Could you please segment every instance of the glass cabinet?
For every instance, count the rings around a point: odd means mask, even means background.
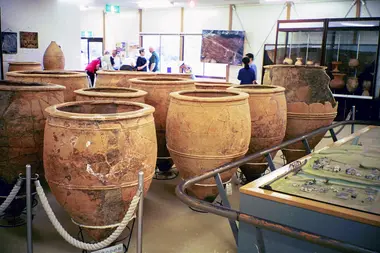
[[[339,112],[340,108],[338,108],[338,118],[343,119],[350,109],[351,105],[361,105],[369,110],[362,109],[363,115],[362,119],[380,119],[380,75],[378,69],[379,56],[380,30],[380,18],[348,18],[344,19],[320,19],[298,20],[279,20],[277,24],[276,43],[273,45],[266,45],[264,49],[263,65],[280,64],[313,65],[321,65],[327,67],[326,72],[331,77],[330,88],[343,111],[345,112]],[[267,69],[264,66],[263,71]]]

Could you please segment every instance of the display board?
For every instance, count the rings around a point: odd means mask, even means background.
[[[20,48],[26,48],[37,49],[38,47],[38,33],[36,32],[26,32],[20,31]]]
[[[216,30],[202,30],[201,62],[208,63],[217,63],[235,65],[240,65],[243,57],[244,51],[245,31]]]
[[[13,32],[2,32],[2,49],[4,54],[17,54],[17,33]]]

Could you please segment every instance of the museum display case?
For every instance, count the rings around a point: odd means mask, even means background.
[[[267,44],[264,48],[263,66],[276,64],[309,65],[325,66],[327,74],[331,77],[330,88],[339,104],[337,120],[344,120],[354,104],[357,108],[357,119],[380,119],[379,103],[380,99],[380,77],[378,71],[379,49],[380,18],[345,18],[343,19],[321,19],[299,20],[279,20],[277,25],[276,44]],[[263,67],[263,83],[265,74],[271,68]]]

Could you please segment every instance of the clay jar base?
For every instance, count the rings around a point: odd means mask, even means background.
[[[298,103],[294,103],[288,104],[288,122],[286,131],[286,135],[284,141],[289,140],[301,136],[319,128],[330,125],[333,121],[336,116],[337,106],[333,107],[327,102],[324,104],[317,103],[309,105],[300,102]],[[305,147],[301,141],[294,144],[288,146],[284,149],[282,151],[288,163],[292,162],[306,155],[307,153]],[[312,149],[318,144],[325,134],[326,132],[319,134],[314,136],[308,139],[309,147]]]

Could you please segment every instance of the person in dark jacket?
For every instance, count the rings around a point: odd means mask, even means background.
[[[145,51],[142,47],[139,51],[140,55],[137,59],[136,64],[137,71],[145,71],[146,73],[147,69],[148,63],[145,57]]]
[[[256,75],[254,69],[253,69],[249,66],[250,60],[248,57],[244,57],[242,60],[243,64],[244,64],[244,68],[240,69],[238,75],[238,80],[242,81],[239,83],[241,84],[255,84],[256,82]]]

